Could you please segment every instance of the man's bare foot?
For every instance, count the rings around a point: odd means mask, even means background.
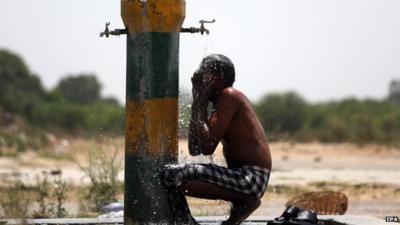
[[[258,198],[255,198],[245,204],[235,204],[233,205],[231,211],[230,216],[227,221],[222,222],[222,225],[238,225],[246,219],[253,212],[260,206],[261,202]]]

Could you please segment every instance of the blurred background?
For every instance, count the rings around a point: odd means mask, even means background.
[[[381,217],[400,214],[400,176],[399,172],[400,141],[400,2],[395,0],[299,0],[293,1],[186,0],[186,17],[183,27],[199,26],[198,21],[216,19],[216,23],[205,25],[212,32],[207,36],[192,34],[180,34],[180,91],[179,146],[181,162],[198,161],[224,163],[220,145],[214,158],[189,158],[187,152],[187,127],[190,114],[191,92],[190,78],[204,56],[213,53],[225,54],[234,62],[236,70],[236,87],[245,93],[251,101],[269,139],[273,160],[273,171],[268,190],[256,215],[278,215],[284,208],[284,204],[295,195],[311,191],[336,191],[344,193],[349,199],[347,214],[367,214]],[[105,22],[111,22],[111,28],[123,28],[120,12],[120,2],[107,0],[67,1],[39,0],[35,1],[1,0],[0,5],[0,144],[0,216],[9,218],[23,215],[38,218],[84,216],[98,216],[106,203],[123,201],[123,180],[126,44],[125,37],[100,38],[99,33],[105,29]],[[223,215],[229,213],[229,205],[223,202],[189,199],[194,215]]]

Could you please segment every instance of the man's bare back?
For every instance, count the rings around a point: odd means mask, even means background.
[[[247,165],[252,165],[261,167],[271,169],[271,157],[269,147],[262,126],[255,113],[250,102],[242,92],[232,87],[228,87],[223,90],[220,97],[221,100],[227,100],[229,105],[235,106],[236,111],[221,140],[223,147],[224,154],[228,167],[239,167]],[[224,95],[231,95],[231,98],[225,98]],[[212,114],[210,120],[214,119]],[[221,110],[216,107],[216,111]]]
[[[232,202],[230,217],[223,224],[236,225],[245,220],[261,203],[261,199],[267,187],[271,169],[271,157],[264,131],[250,103],[243,93],[233,88],[232,85],[235,79],[235,71],[232,63],[227,57],[220,55],[211,55],[203,59],[199,69],[194,74],[192,78],[193,90],[192,88],[193,100],[189,131],[189,152],[192,156],[213,154],[219,142],[223,144],[223,149],[228,168],[212,164],[192,164],[170,165],[163,171],[162,178],[165,186],[173,192],[178,194],[178,198],[185,206],[179,215],[188,215],[184,219],[183,224],[197,224],[195,220],[190,216],[190,212],[185,199],[182,195],[208,199],[220,199]],[[208,118],[208,105],[211,101],[214,110]],[[179,201],[173,200],[171,204]]]

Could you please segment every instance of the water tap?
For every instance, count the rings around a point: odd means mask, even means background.
[[[108,26],[110,25],[110,22],[107,22],[105,25],[106,27],[104,31],[100,33],[100,37],[103,37],[105,35],[107,39],[109,36],[110,35],[116,35],[127,34],[127,30],[125,29],[117,29],[110,31]]]
[[[191,27],[189,28],[181,28],[181,32],[194,33],[200,33],[202,36],[205,32],[207,35],[211,32],[209,30],[204,27],[204,23],[215,23],[216,20],[214,19],[210,21],[202,20],[200,20],[199,23],[201,24],[200,28]]]

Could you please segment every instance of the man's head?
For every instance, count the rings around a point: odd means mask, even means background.
[[[199,71],[209,74],[211,79],[218,82],[223,88],[232,86],[235,80],[235,71],[234,66],[230,59],[227,57],[223,55],[219,54],[213,54],[203,58],[203,59],[200,65]]]

